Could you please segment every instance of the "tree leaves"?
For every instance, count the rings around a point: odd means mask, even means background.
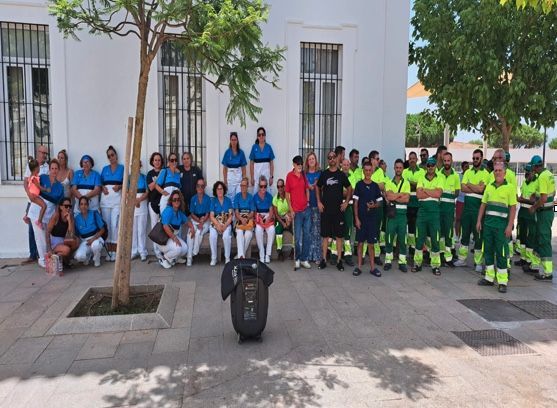
[[[436,119],[432,113],[427,111],[415,114],[406,114],[406,147],[418,147],[422,146],[431,147],[443,144],[444,134],[444,124]],[[454,139],[454,135],[451,135],[450,140]]]

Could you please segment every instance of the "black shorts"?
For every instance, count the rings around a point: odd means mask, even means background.
[[[364,243],[373,244],[377,243],[378,233],[378,224],[375,218],[360,218],[361,224],[361,228],[356,230],[356,235],[355,240],[359,243]]]
[[[330,214],[328,213],[322,213],[320,222],[321,228],[321,237],[326,238],[343,238],[344,234],[344,214],[340,211],[337,213]]]

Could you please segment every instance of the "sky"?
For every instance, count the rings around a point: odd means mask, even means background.
[[[407,100],[407,113],[418,113],[427,108],[434,110],[435,106],[428,103],[427,96],[422,98],[413,98]],[[481,134],[476,132],[476,133],[458,130],[455,140],[461,142],[465,142],[474,139],[481,139]],[[408,67],[408,78],[407,87],[409,87],[418,81],[417,74],[417,66],[414,64]],[[547,129],[548,143],[552,138],[557,137],[557,131],[554,127],[550,129]],[[409,42],[412,38],[412,34],[413,28],[409,21]],[[410,0],[411,6],[410,19],[413,15],[413,8],[414,0]]]

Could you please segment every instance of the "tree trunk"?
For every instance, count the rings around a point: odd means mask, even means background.
[[[114,276],[114,280],[118,279],[118,286],[112,291],[118,293],[118,297],[116,303],[113,298],[112,308],[116,308],[118,304],[127,305],[129,301],[132,235],[136,193],[140,169],[141,148],[142,144],[144,116],[149,73],[153,57],[147,53],[147,40],[142,40],[140,46],[140,71],[138,85],[133,143],[131,163],[131,174],[129,180],[129,187],[122,206],[120,216],[118,240],[117,253]]]
[[[512,127],[507,121],[504,117],[500,116],[501,128],[502,140],[502,144],[501,148],[508,152],[509,150],[510,144],[510,140],[512,129]]]

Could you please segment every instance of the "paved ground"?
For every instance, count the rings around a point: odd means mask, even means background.
[[[13,267],[14,261],[2,260],[0,272],[0,407],[80,407],[125,406],[154,407],[235,406],[307,406],[311,407],[420,406],[556,406],[557,398],[554,375],[557,361],[557,320],[540,320],[504,323],[490,323],[460,304],[456,299],[495,298],[557,301],[556,284],[539,283],[517,270],[513,273],[509,294],[502,296],[495,289],[478,287],[475,273],[466,269],[444,270],[439,279],[427,270],[418,274],[403,274],[395,269],[378,279],[366,273],[355,279],[349,271],[339,272],[334,268],[292,271],[292,263],[272,263],[276,280],[271,288],[269,319],[263,342],[238,345],[232,327],[228,303],[220,299],[220,269],[207,266],[179,267],[164,271],[158,265],[134,261],[133,283],[169,283],[180,288],[175,315],[170,329],[123,332],[49,336],[44,334],[86,287],[111,285],[113,263],[98,268],[74,268],[61,278],[48,278],[37,266]],[[534,354],[483,357],[460,341],[451,331],[501,328],[530,347]]]

